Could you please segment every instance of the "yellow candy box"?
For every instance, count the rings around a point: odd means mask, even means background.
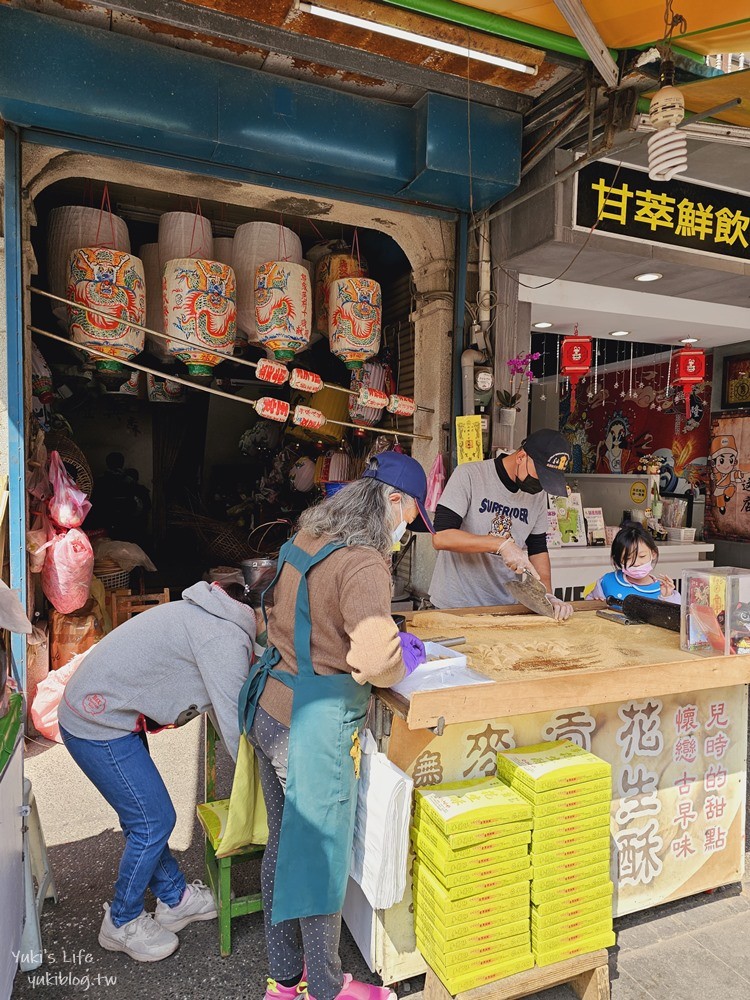
[[[568,824],[560,828],[558,824],[545,829],[536,827],[532,832],[531,841],[531,852],[540,852],[560,849],[601,837],[608,837],[610,832],[610,813],[608,808],[607,813],[574,823]]]
[[[507,861],[479,866],[475,866],[471,869],[452,874],[447,874],[439,870],[430,857],[421,854],[417,855],[418,860],[427,866],[446,890],[451,891],[473,886],[485,886],[490,889],[490,883],[507,875],[511,877],[515,873],[531,869],[530,856],[524,848],[524,853]],[[480,891],[478,887],[475,891]]]
[[[610,882],[610,873],[609,862],[582,869],[578,872],[569,873],[559,879],[554,878],[532,883],[532,903],[538,905],[579,895],[590,889],[597,888]]]
[[[589,781],[567,785],[544,792],[533,791],[526,785],[513,779],[511,787],[529,801],[535,808],[540,805],[559,804],[560,811],[565,811],[582,798],[586,797],[593,801],[595,795],[599,794],[599,799],[612,799],[612,787],[610,778],[602,778]]]
[[[451,941],[463,942],[470,936],[476,940],[481,940],[483,935],[503,935],[506,928],[522,920],[529,921],[530,907],[530,895],[527,890],[526,899],[512,900],[512,906],[502,905],[493,912],[481,915],[453,925],[446,923],[429,903],[418,896],[414,898],[414,910],[415,920],[434,928],[434,936],[445,942],[447,948]],[[470,914],[473,911],[462,911]]]
[[[604,862],[609,871],[610,852],[608,843],[605,848],[595,852],[587,853],[571,859],[554,861],[547,865],[538,865],[535,860],[534,869],[534,883],[541,884],[552,878],[557,878],[562,880],[564,876],[571,874],[575,879],[582,872]]]
[[[436,871],[445,876],[476,872],[493,868],[498,868],[517,859],[529,857],[528,844],[522,843],[504,850],[472,856],[453,856],[450,852],[444,853],[430,840],[419,834],[416,837],[412,836],[412,843],[417,856],[427,861]]]
[[[534,952],[535,961],[537,966],[542,967],[560,962],[573,957],[613,946],[616,940],[614,931],[608,931],[598,935],[582,939],[579,943],[559,949],[549,950],[538,950]]]
[[[460,977],[446,977],[433,965],[434,970],[450,994],[456,995],[533,968],[534,960],[530,951],[519,958],[511,961],[504,961],[493,967],[476,972]]]
[[[432,895],[436,900],[436,905],[439,903],[447,909],[452,904],[456,904],[463,900],[470,899],[465,907],[471,907],[487,895],[491,899],[496,898],[500,890],[517,888],[521,884],[531,881],[533,872],[531,867],[504,875],[491,878],[481,882],[467,884],[448,889],[425,863],[416,858],[414,865],[414,879],[418,882],[427,874],[431,875],[434,883],[438,885],[437,896]],[[424,877],[424,882],[420,887],[427,894],[432,894],[436,891],[428,879]],[[477,897],[475,901],[472,897]]]
[[[452,851],[475,847],[480,848],[488,841],[495,841],[499,839],[529,832],[531,828],[531,821],[527,819],[511,823],[483,826],[476,829],[454,834],[446,835],[434,824],[429,816],[425,816],[425,812],[417,799],[414,813],[413,828],[420,832],[424,831],[431,839],[438,838]]]
[[[431,951],[428,944],[423,945],[417,942],[425,957],[442,979],[457,979],[484,970],[497,967],[501,963],[511,962],[515,959],[522,958],[532,950],[528,938],[514,947],[488,955],[472,958],[459,964],[448,965],[442,960],[440,955]]]
[[[537,793],[551,790],[565,785],[583,783],[601,778],[611,778],[611,765],[569,741],[561,740],[498,752],[497,761],[498,776],[510,783],[514,777],[526,784],[529,790]]]
[[[567,919],[567,914],[576,915],[576,910],[580,908],[584,912],[583,908],[593,904],[594,909],[599,905],[605,906],[611,911],[614,886],[611,881],[601,882],[597,880],[597,884],[582,891],[570,893],[563,898],[556,897],[542,903],[535,903],[532,908],[537,917],[550,922]]]
[[[525,938],[526,944],[530,939],[530,922],[527,914],[525,918],[508,925],[506,929],[507,933],[489,934],[474,936],[469,936],[462,940],[445,941],[437,936],[428,922],[420,920],[415,921],[415,930],[417,937],[436,955],[443,956],[442,960],[446,967],[460,963],[472,957],[492,953],[499,953],[519,945],[519,938]]]
[[[569,926],[583,918],[589,920],[596,921],[607,916],[612,917],[612,893],[607,894],[560,910],[553,910],[544,913],[540,907],[532,906],[532,924],[542,933],[555,933],[555,928],[563,926]]]
[[[609,829],[595,837],[587,839],[582,838],[565,847],[557,847],[555,840],[543,844],[544,850],[538,849],[531,852],[532,863],[535,869],[559,862],[565,862],[594,854],[604,850],[609,850]]]
[[[410,831],[413,842],[417,837],[431,843],[436,851],[452,860],[463,858],[480,858],[484,855],[506,850],[531,843],[532,833],[527,822],[520,824],[507,824],[511,827],[520,826],[518,830],[507,835],[500,835],[483,838],[480,842],[462,847],[455,846],[451,841],[455,839],[446,837],[428,820],[418,820],[416,816]],[[504,830],[501,826],[496,830]]]
[[[530,804],[517,792],[493,777],[446,783],[427,789],[417,789],[416,793],[424,818],[429,818],[445,836],[473,829],[528,820],[528,827],[531,827],[532,810]]]

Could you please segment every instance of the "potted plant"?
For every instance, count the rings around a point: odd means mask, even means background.
[[[541,356],[539,352],[520,354],[506,361],[509,372],[510,389],[506,390],[499,390],[495,393],[499,409],[499,420],[502,425],[514,425],[519,403],[522,395],[523,380],[526,379],[529,385],[534,379],[530,364]]]

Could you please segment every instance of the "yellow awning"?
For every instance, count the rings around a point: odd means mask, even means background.
[[[740,126],[750,127],[750,70],[746,70],[682,85],[679,87],[685,98],[686,108],[689,112],[698,113],[707,111],[737,97],[742,98],[742,104],[715,116],[719,121]],[[655,88],[644,96],[650,98],[658,88]]]
[[[698,54],[707,54],[750,51],[750,13],[748,0],[725,0],[721,3],[712,3],[707,0],[675,0],[674,11],[686,17],[688,30],[685,35],[674,34],[674,44]],[[611,48],[618,49],[641,46],[660,40],[664,34],[664,0],[584,0],[585,8],[605,43]],[[459,0],[465,5],[571,36],[573,32],[554,3],[547,0]]]

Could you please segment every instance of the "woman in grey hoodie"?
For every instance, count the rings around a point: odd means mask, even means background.
[[[176,933],[192,921],[215,919],[216,909],[210,889],[198,881],[188,885],[167,844],[175,822],[175,810],[163,781],[148,752],[145,733],[180,726],[208,711],[232,757],[236,761],[239,738],[237,708],[238,695],[249,673],[255,637],[257,595],[236,584],[222,586],[200,582],[184,591],[181,601],[155,607],[123,623],[89,651],[65,689],[58,716],[62,740],[78,765],[117,813],[126,839],[111,905],[107,903],[98,941],[104,949],[124,952],[137,961],[158,961],[173,953],[180,944]],[[158,899],[154,916],[143,909],[147,887]]]

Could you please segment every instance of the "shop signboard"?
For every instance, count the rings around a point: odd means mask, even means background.
[[[689,250],[749,261],[750,257],[750,197],[675,178],[668,182],[650,181],[647,172],[607,161],[598,161],[582,168],[576,176],[573,228],[589,231],[595,226],[597,231],[643,242],[665,244]]]

